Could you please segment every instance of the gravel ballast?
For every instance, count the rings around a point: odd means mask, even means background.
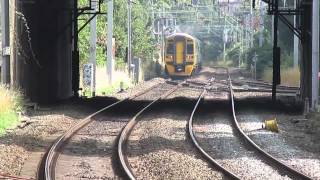
[[[304,132],[305,122],[301,122],[293,123],[293,119],[301,119],[301,116],[290,115],[278,112],[267,111],[257,110],[253,110],[247,111],[240,111],[240,114],[238,115],[241,128],[247,133],[251,139],[269,153],[273,155],[287,164],[311,177],[315,179],[320,179],[320,153],[310,152],[311,149],[306,148],[312,142],[309,135]],[[261,128],[264,121],[268,119],[272,119],[277,118],[279,129],[279,133],[276,133],[262,129]]]
[[[152,80],[142,82],[122,92],[115,93],[110,95],[110,97],[113,97],[121,100],[122,99],[128,98],[134,95],[144,91],[148,89],[148,88],[152,88],[153,86],[157,86],[159,84],[165,83],[165,79],[161,78],[153,78],[155,79],[150,79]]]
[[[196,114],[194,121],[194,128],[195,134],[202,147],[219,163],[224,167],[232,172],[242,179],[289,179],[288,177],[282,175],[275,169],[271,166],[265,162],[251,149],[240,139],[238,134],[235,130],[232,123],[232,116],[228,115],[231,113],[225,108],[228,108],[227,104],[224,109],[222,107],[212,108],[211,112],[200,112]]]
[[[157,108],[152,108],[150,112],[143,114],[131,134],[128,147],[128,161],[138,179],[227,179],[222,173],[204,159],[193,145],[187,134],[187,122],[196,99],[201,92],[201,84],[205,84],[216,72],[216,79],[200,105],[206,106],[195,115],[195,135],[207,152],[222,165],[236,174],[242,179],[290,179],[285,175],[281,174],[274,168],[264,161],[250,148],[239,139],[238,134],[233,128],[227,91],[221,93],[220,90],[228,88],[224,70],[215,70],[205,67],[202,72],[191,79],[189,85],[183,86],[159,103]],[[56,170],[56,179],[125,179],[116,159],[116,143],[117,137],[126,123],[137,111],[140,107],[175,87],[173,80],[168,79],[156,78],[149,81],[140,83],[134,87],[112,95],[116,99],[97,97],[98,104],[94,99],[83,100],[90,103],[72,102],[67,102],[30,112],[23,118],[27,118],[29,123],[20,128],[13,129],[0,138],[0,174],[2,173],[20,176],[23,169],[33,153],[42,152],[59,136],[84,117],[120,99],[124,99],[157,85],[153,90],[136,99],[130,101],[117,112],[110,112],[98,118],[78,133],[63,150],[58,160]],[[305,116],[295,115],[279,110],[274,112],[266,107],[261,111],[256,110],[257,106],[252,105],[249,111],[245,110],[236,111],[241,126],[248,135],[260,146],[271,154],[315,179],[320,179],[320,141],[314,126]],[[259,98],[271,98],[271,93],[248,92],[236,93],[236,101],[244,101],[249,97],[253,101],[259,101]],[[275,133],[260,129],[263,121],[274,117],[278,119],[280,133]],[[181,78],[175,82],[182,82]]]
[[[28,110],[26,115],[22,116],[22,119],[26,119],[27,124],[20,124],[24,127],[14,129],[9,131],[4,135],[0,137],[0,174],[14,175],[19,176],[23,170],[25,165],[29,158],[33,158],[34,153],[44,152],[54,141],[58,137],[64,132],[74,125],[77,121],[87,116],[97,110],[111,103],[110,98],[105,100],[102,98],[97,98],[92,100],[91,99],[76,101],[69,101],[47,106],[42,106],[37,110]],[[156,78],[147,82],[143,82],[121,93],[115,93],[114,97],[121,99],[131,96],[147,89],[157,84],[165,82],[162,78]],[[34,162],[33,167],[26,169],[30,169],[34,172],[28,174],[29,178],[35,178],[37,169],[37,162]],[[36,159],[36,161],[40,161],[40,159]]]
[[[40,108],[38,111],[30,110],[27,114],[27,116],[23,116],[23,119],[26,119],[28,123],[23,125],[23,128],[17,128],[9,132],[5,135],[0,138],[0,172],[7,174],[14,175],[19,175],[23,169],[26,162],[32,154],[43,151],[60,135],[74,124],[75,124],[77,118],[83,117],[93,111],[81,105],[76,105],[72,103],[66,103],[53,107]],[[36,169],[33,170],[34,172],[31,177],[35,176]]]
[[[135,127],[129,139],[128,152],[128,161],[132,169],[135,176],[139,179],[222,179],[224,175],[214,169],[199,155],[186,135],[186,124],[190,111],[168,107],[159,109],[159,111],[153,111],[152,114],[145,114]]]
[[[120,175],[116,172],[114,159],[115,153],[116,139],[122,128],[126,123],[130,117],[129,115],[109,115],[91,123],[83,129],[78,132],[76,136],[75,135],[59,157],[56,168],[56,179],[117,179],[121,178],[121,173]]]

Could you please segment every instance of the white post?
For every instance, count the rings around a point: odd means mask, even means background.
[[[223,47],[223,60],[225,63],[226,59],[226,51],[225,53],[226,49],[226,42],[224,42]]]
[[[113,79],[114,59],[113,61],[113,49],[112,45],[113,45],[112,41],[113,37],[113,0],[109,0],[108,5],[108,22],[107,47],[107,73],[108,81],[109,85],[112,85]]]
[[[93,71],[92,73],[93,75],[91,83],[91,92],[93,97],[95,96],[96,86],[96,50],[97,34],[96,30],[97,18],[95,17],[91,20],[90,25],[90,51],[89,49],[90,57],[90,64],[91,62],[93,66],[92,71]],[[91,3],[92,9],[93,7],[92,13],[96,13],[97,11],[97,3],[96,1],[92,1]],[[94,16],[93,14],[92,16]]]
[[[165,46],[164,41],[165,41],[164,36],[164,23],[165,19],[163,18],[161,18],[161,60],[163,63],[165,59],[164,56],[165,53],[163,52],[165,52],[164,47]]]
[[[249,24],[250,34],[251,34],[250,37],[250,48],[253,48],[254,44],[254,38],[253,34],[254,36],[253,21],[253,11],[252,2],[253,4],[252,0],[249,1],[251,1],[251,5],[250,8],[251,6],[250,13],[250,26]]]
[[[319,66],[319,0],[313,0],[313,6],[312,25],[312,104],[312,109],[315,111],[318,105],[319,91],[319,82],[318,78]]]
[[[294,61],[293,65],[294,63],[294,68],[297,68],[299,63],[299,39],[295,34],[294,37]],[[294,15],[294,27],[297,28],[296,17],[298,16]],[[296,0],[294,0],[294,8],[297,8]]]
[[[262,1],[260,1],[260,6],[259,4],[260,8],[260,23],[259,21],[260,25],[259,23],[260,28],[259,39],[259,47],[262,47],[264,43],[263,30],[264,32],[264,9],[262,3]]]

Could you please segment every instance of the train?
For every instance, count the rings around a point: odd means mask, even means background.
[[[201,67],[200,41],[196,38],[188,34],[184,33],[176,33],[172,34],[165,38],[164,59],[163,57],[164,63],[164,70],[166,75],[172,77],[188,77],[200,71]]]

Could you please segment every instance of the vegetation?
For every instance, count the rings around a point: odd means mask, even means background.
[[[281,81],[283,85],[292,86],[294,86],[299,87],[300,83],[300,73],[298,68],[288,68],[286,69],[282,69],[281,72]],[[268,69],[263,72],[263,76],[262,78],[267,81],[270,82],[272,81],[272,69]]]
[[[193,23],[189,23],[186,21],[196,17],[189,14],[185,15],[181,14],[177,14],[177,20],[180,30],[185,31],[195,36],[201,40],[203,65],[208,65],[217,64],[227,66],[238,66],[241,59],[241,66],[250,70],[252,63],[252,59],[255,54],[258,56],[257,71],[258,78],[264,78],[264,70],[270,69],[272,65],[272,37],[271,16],[265,14],[263,36],[264,41],[263,45],[259,48],[259,34],[261,33],[259,29],[255,29],[253,47],[244,47],[240,42],[237,34],[238,30],[231,30],[229,34],[229,39],[226,45],[226,56],[227,62],[220,62],[223,58],[223,28],[210,30],[205,33],[196,31],[199,25],[209,25],[207,21],[202,21],[201,17],[207,17],[206,10],[212,10],[208,6],[214,1],[210,0],[205,0],[197,2],[203,7],[199,12],[196,6],[192,5],[190,0],[180,0],[176,1],[164,0],[153,1],[153,11],[170,10],[194,10],[198,11],[197,16],[197,21]],[[140,58],[145,62],[142,64],[147,64],[156,56],[158,49],[155,48],[159,45],[159,40],[153,35],[152,28],[153,23],[151,13],[152,8],[149,0],[135,0],[132,5],[133,55]],[[116,40],[116,68],[119,70],[124,70],[126,65],[127,41],[127,0],[118,0],[114,2],[114,37]],[[291,68],[293,64],[293,33],[283,24],[279,22],[279,47],[281,47],[281,68],[286,69]],[[107,15],[99,15],[97,22],[98,41],[97,52],[97,62],[98,66],[104,65],[106,61],[107,23]],[[87,63],[89,55],[89,37],[90,29],[87,25],[79,35],[80,58],[81,64]],[[223,17],[217,8],[215,15],[213,10],[213,17],[222,25]],[[86,6],[88,2],[87,0],[79,0],[80,6]],[[103,12],[107,12],[107,5],[105,2],[102,7]],[[86,20],[89,19],[89,15],[83,15],[81,18]],[[248,7],[250,4],[250,0],[243,1]],[[86,21],[80,21],[79,26],[81,27]],[[293,21],[292,17],[288,16],[289,20]],[[253,12],[258,16],[259,12]],[[240,55],[240,47],[243,51]]]
[[[273,50],[272,31],[272,22],[271,16],[266,15],[264,19],[264,26],[263,37],[264,41],[263,45],[259,48],[259,39],[260,31],[255,31],[254,36],[253,47],[244,49],[242,56],[240,57],[243,62],[242,66],[249,70],[253,64],[253,58],[256,54],[258,58],[257,67],[257,77],[271,82],[272,72],[270,69],[272,69]],[[278,45],[281,49],[281,62],[282,80],[283,84],[292,85],[298,85],[300,80],[299,70],[293,68],[293,40],[294,36],[290,29],[285,25],[283,23],[279,23],[279,30]],[[239,57],[240,45],[241,44],[238,43],[227,46],[227,60],[233,62],[228,64],[238,65]],[[293,22],[293,16],[288,16],[289,21]],[[288,2],[287,5],[292,5],[293,2]],[[292,79],[289,78],[291,75]]]
[[[154,48],[154,40],[151,31],[151,20],[149,16],[149,13],[147,4],[148,0],[139,0],[132,4],[132,25],[133,35],[132,40],[133,46],[133,52],[134,56],[142,58],[144,60],[151,59]],[[116,41],[116,66],[119,68],[124,68],[125,63],[126,59],[127,39],[127,0],[118,0],[114,2],[114,37]],[[107,31],[107,15],[98,15],[97,22],[97,37],[98,41],[97,46],[97,64],[101,66],[105,64],[106,60]],[[82,31],[79,35],[79,39],[80,57],[81,64],[87,63],[89,59],[89,42],[90,28],[88,24]],[[80,18],[84,18],[85,20],[79,22],[79,28],[89,19],[90,15],[84,15]],[[79,3],[80,6],[86,6],[88,2],[87,0],[80,0]],[[103,12],[107,12],[107,4],[103,2],[102,9]]]
[[[118,92],[120,89],[120,83],[122,83],[124,89],[128,89],[127,88],[132,86],[133,85],[127,74],[123,71],[115,71],[115,73],[114,75],[116,78],[112,85],[111,86],[107,83],[106,78],[107,80],[107,75],[105,72],[105,67],[98,67],[96,70],[96,95],[100,95],[98,96],[105,95],[109,95]],[[84,93],[82,95],[89,97],[91,97],[90,89],[89,88],[85,88],[82,93]]]
[[[21,96],[19,92],[15,91],[14,91],[3,86],[0,86],[0,135],[4,134],[5,130],[8,128],[15,126],[18,122],[18,117],[17,112],[22,110],[21,101]]]

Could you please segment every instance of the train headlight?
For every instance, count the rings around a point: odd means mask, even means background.
[[[193,60],[193,57],[195,56],[191,55],[187,55],[187,59],[189,60]]]
[[[166,55],[166,59],[171,60],[173,59],[173,56],[171,55]]]

